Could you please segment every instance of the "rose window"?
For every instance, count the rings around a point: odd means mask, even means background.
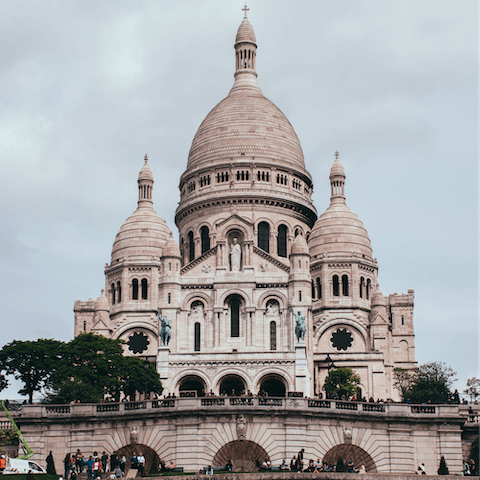
[[[346,329],[337,329],[332,335],[331,340],[332,346],[338,350],[346,350],[352,346],[353,341],[353,337],[351,333]]]
[[[132,353],[136,354],[140,354],[147,350],[148,346],[150,342],[145,334],[141,332],[136,332],[130,336],[128,342],[127,341],[128,348]]]

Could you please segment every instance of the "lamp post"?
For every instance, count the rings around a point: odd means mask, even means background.
[[[147,398],[147,394],[148,376],[148,369],[150,365],[150,362],[148,361],[148,357],[145,357],[144,363],[145,371],[145,383],[144,396],[144,400],[148,399]]]

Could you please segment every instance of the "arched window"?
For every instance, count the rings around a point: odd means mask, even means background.
[[[336,275],[334,275],[332,281],[333,279],[333,296],[339,296],[339,277]]]
[[[86,321],[84,321],[83,324],[83,331],[86,331]]]
[[[169,305],[170,303],[171,305],[171,293],[168,293],[168,301],[167,299]]]
[[[316,284],[317,282],[317,298],[320,299],[322,298],[322,289],[320,277],[317,277]]]
[[[115,286],[115,285],[113,282],[111,285],[112,304],[113,305],[114,305],[116,301]]]
[[[201,255],[210,249],[210,242],[209,231],[208,227],[204,226],[201,229]]]
[[[194,351],[200,351],[201,339],[201,326],[199,322],[196,322],[194,326],[194,336],[195,334],[194,341]]]
[[[188,240],[189,261],[190,262],[194,260],[195,258],[195,247],[194,242],[193,233],[194,232],[190,231],[187,236]]]
[[[148,298],[148,293],[147,288],[148,290],[147,283],[147,279],[142,279],[141,282],[141,297],[144,301],[145,300]]]
[[[261,222],[258,226],[258,247],[268,253],[269,251],[269,245],[270,227],[268,223],[266,222]]]
[[[311,294],[312,300],[315,299],[315,284],[313,278],[311,281]]]
[[[342,278],[342,292],[343,296],[349,296],[349,290],[348,277],[347,275],[343,275]]]
[[[404,317],[402,314],[401,319],[401,325],[404,326]]]
[[[233,299],[230,303],[231,328],[231,337],[240,337],[240,301],[237,299]]]
[[[281,225],[278,227],[277,244],[277,252],[278,256],[287,258],[287,228],[285,225]]]
[[[132,282],[132,299],[134,300],[138,300],[138,292],[139,288],[138,281],[137,279],[133,279]]]
[[[361,277],[359,287],[359,292],[360,298],[363,298],[363,293],[365,285],[365,281],[364,277]]]
[[[277,342],[276,335],[276,323],[275,321],[271,321],[270,324],[270,350],[276,350],[276,340]]]
[[[303,301],[302,300],[302,291],[299,291],[299,302]]]
[[[117,281],[117,302],[120,303],[121,301],[121,295],[122,291],[121,289],[121,285],[120,281]]]
[[[366,298],[369,299],[370,297],[371,281],[370,279],[367,280],[366,289]]]

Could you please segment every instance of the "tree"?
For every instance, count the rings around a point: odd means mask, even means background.
[[[0,352],[0,371],[4,371],[8,375],[12,375],[23,382],[24,386],[17,392],[22,395],[28,395],[29,399],[29,403],[33,403],[33,394],[38,391],[45,390],[51,387],[52,383],[52,375],[58,362],[56,361],[64,344],[65,343],[51,339],[40,339],[36,341],[14,341],[4,346]],[[5,375],[1,374],[0,381],[5,379]]]
[[[480,395],[480,379],[476,378],[477,377],[473,377],[469,379],[468,379],[466,383],[467,388],[462,392],[468,395],[469,395],[472,402],[476,400]]]
[[[6,377],[2,374],[0,372],[0,391],[4,390],[8,385],[8,381]]]
[[[449,471],[447,466],[446,463],[444,456],[441,456],[439,467],[437,472],[439,476],[440,475],[449,475]]]
[[[111,339],[90,333],[82,333],[66,345],[63,357],[53,378],[53,394],[49,396],[49,401],[56,403],[68,403],[73,400],[78,400],[84,403],[98,403],[106,394],[117,396],[121,386],[120,376],[123,363],[123,351],[121,345],[124,341]]]
[[[413,403],[447,403],[451,395],[450,388],[455,378],[456,373],[448,366],[443,362],[437,362],[425,363],[419,367],[415,375],[413,383],[411,387],[408,391],[408,396]]]
[[[352,369],[348,367],[342,367],[330,371],[325,380],[324,389],[329,396],[333,395],[335,392],[339,398],[348,398],[357,393],[360,382],[360,377],[354,373]]]
[[[393,374],[394,372],[394,387],[400,391],[403,403],[408,400],[408,394],[414,383],[416,376],[416,370],[408,370],[400,368],[395,368]]]
[[[141,358],[135,357],[124,357],[122,368],[121,381],[121,388],[124,394],[132,400],[133,400],[136,392],[143,393],[154,393],[161,394],[163,390],[163,387],[154,363],[144,362]]]

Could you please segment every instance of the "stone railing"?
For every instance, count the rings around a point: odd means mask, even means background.
[[[416,405],[396,403],[373,403],[351,402],[327,399],[312,399],[296,397],[225,397],[210,396],[206,397],[193,397],[171,398],[130,402],[91,404],[49,405],[36,404],[23,406],[21,412],[12,412],[13,417],[19,415],[23,418],[34,417],[38,418],[82,416],[107,416],[135,414],[139,412],[155,415],[158,410],[174,412],[202,410],[230,411],[239,409],[253,411],[258,410],[262,411],[269,410],[282,411],[291,410],[325,414],[336,412],[345,415],[378,415],[417,416],[421,417],[430,416],[464,416],[467,422],[478,422],[478,410],[469,415],[466,411],[459,411],[459,405]],[[0,422],[7,422],[6,417],[0,411]]]

